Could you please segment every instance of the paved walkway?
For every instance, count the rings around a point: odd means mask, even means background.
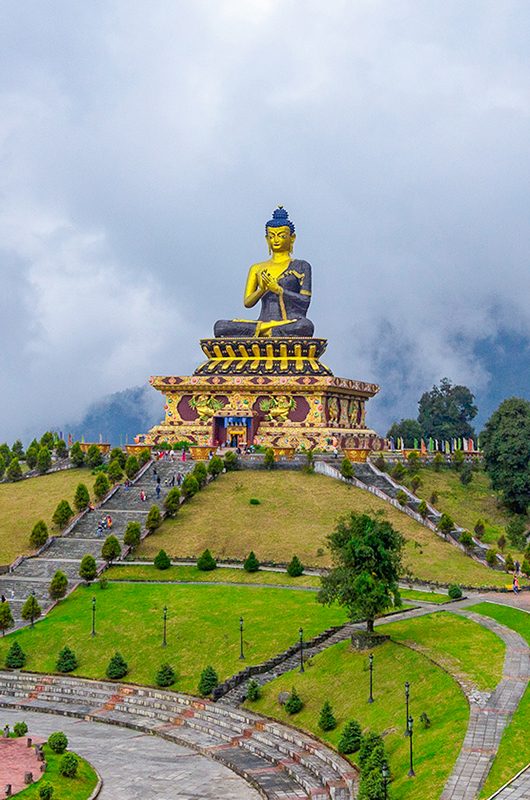
[[[27,787],[24,781],[24,775],[28,772],[32,773],[34,780],[38,780],[40,776],[40,770],[41,764],[38,759],[34,748],[28,748],[26,736],[18,738],[0,738],[0,791],[2,798],[5,785],[11,784],[13,795]],[[32,736],[34,743],[41,743],[44,739]],[[7,724],[3,719],[2,726]],[[7,722],[12,727],[9,721]]]
[[[502,788],[489,799],[491,800],[528,800],[530,797],[530,764],[525,769],[520,772],[511,782]]]
[[[260,796],[256,790],[224,765],[180,745],[149,735],[119,727],[27,711],[21,712],[3,708],[1,712],[1,720],[11,725],[24,719],[32,732],[37,732],[45,737],[61,728],[68,737],[71,748],[89,761],[98,771],[103,779],[103,788],[99,796],[100,800],[200,800],[257,800]]]
[[[505,729],[518,706],[530,678],[530,649],[525,641],[519,634],[491,619],[463,609],[452,608],[452,611],[468,618],[492,631],[506,643],[506,654],[503,669],[503,677],[490,697],[483,697],[480,702],[470,702],[470,717],[467,731],[461,751],[451,775],[446,784],[440,800],[475,800],[489,772]]]

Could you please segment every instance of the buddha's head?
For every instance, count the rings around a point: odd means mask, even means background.
[[[280,205],[273,213],[273,218],[266,223],[266,239],[268,246],[270,252],[284,252],[291,253],[293,249],[296,237],[294,224],[289,219],[288,212]]]

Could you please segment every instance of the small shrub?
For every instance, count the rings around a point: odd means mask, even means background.
[[[509,553],[505,558],[505,570],[508,572],[513,572],[515,567],[513,557]]]
[[[184,498],[189,499],[194,496],[198,492],[200,488],[199,484],[197,480],[192,474],[188,474],[184,479],[181,486],[181,492]]]
[[[500,552],[503,553],[506,546],[506,537],[502,534],[501,534],[497,541],[497,545]]]
[[[66,595],[68,584],[68,580],[66,575],[62,571],[57,570],[50,583],[49,592],[50,597],[55,600],[62,598]]]
[[[39,800],[52,800],[54,794],[54,790],[53,785],[46,781],[43,783],[39,784]]]
[[[99,466],[103,464],[103,456],[100,450],[96,444],[92,444],[88,449],[86,455],[86,463],[89,468],[94,469]]]
[[[157,505],[153,505],[150,509],[147,516],[146,521],[146,527],[151,534],[160,526],[162,522],[162,518],[160,510]]]
[[[111,464],[113,461],[117,461],[122,470],[124,469],[127,457],[125,452],[119,447],[116,447],[111,450],[109,458]]]
[[[66,645],[60,652],[56,664],[57,671],[63,673],[70,673],[78,667],[78,661],[74,652]]]
[[[462,450],[455,450],[452,455],[452,464],[453,468],[457,471],[461,471],[464,465],[465,460],[465,456]]]
[[[99,472],[96,477],[94,484],[93,491],[95,497],[100,501],[110,490],[111,486],[108,476],[103,472]]]
[[[450,533],[454,528],[454,523],[451,517],[447,513],[442,513],[442,514],[437,526],[440,531],[446,535]]]
[[[294,686],[290,695],[284,707],[288,714],[293,715],[301,711],[304,706],[304,704],[297,692]]]
[[[65,777],[74,778],[77,774],[79,764],[79,760],[77,756],[73,753],[68,752],[64,754],[59,764],[59,773]]]
[[[476,522],[474,528],[474,532],[476,536],[479,540],[481,540],[485,532],[485,526],[484,519],[483,521],[480,517]]]
[[[387,466],[386,462],[384,458],[380,453],[376,458],[374,462],[375,467],[381,472],[386,472],[386,468]]]
[[[124,544],[128,547],[132,548],[133,550],[139,545],[141,537],[141,526],[139,522],[135,521],[130,521],[127,526],[124,536]]]
[[[246,695],[246,699],[252,702],[259,700],[261,696],[261,688],[258,683],[255,679],[251,679],[247,685]]]
[[[414,451],[407,455],[407,465],[410,473],[414,474],[420,469],[421,463],[420,457],[418,453]]]
[[[180,508],[180,489],[177,487],[172,487],[169,491],[164,500],[164,508],[167,516],[172,518],[176,516]]]
[[[7,468],[6,475],[9,481],[15,482],[22,478],[22,469],[19,462],[17,458],[13,458],[10,462]]]
[[[467,549],[465,550],[471,550],[474,546],[473,538],[468,531],[463,531],[460,536],[459,542]]]
[[[102,558],[109,564],[121,555],[121,546],[116,536],[111,534],[104,541],[101,551]]]
[[[399,489],[396,495],[396,498],[400,504],[402,506],[406,505],[409,500],[409,498],[405,491]]]
[[[168,555],[162,548],[155,557],[153,562],[155,567],[160,570],[164,570],[168,569],[171,565],[171,561]]]
[[[193,469],[192,474],[198,482],[200,489],[206,484],[208,475],[207,468],[204,462],[199,462],[195,464]]]
[[[391,472],[391,476],[396,482],[400,483],[404,478],[406,474],[406,470],[404,466],[398,461],[393,467]]]
[[[410,485],[413,493],[416,493],[418,489],[422,486],[423,482],[419,475],[413,475],[410,481]]]
[[[269,470],[274,468],[275,464],[275,459],[274,452],[273,448],[267,448],[264,455],[264,466]]]
[[[120,652],[116,652],[110,660],[106,670],[106,675],[109,679],[116,680],[123,678],[128,672],[128,665]]]
[[[427,517],[429,512],[427,504],[425,500],[423,500],[419,503],[418,508],[418,512],[423,519]]]
[[[461,589],[459,585],[454,584],[450,584],[448,588],[448,596],[454,600],[462,598],[463,594]]]
[[[84,581],[88,583],[92,581],[96,578],[97,574],[97,566],[96,561],[92,555],[86,554],[82,559],[80,563],[79,570],[79,575]]]
[[[213,557],[209,549],[206,549],[199,557],[197,560],[197,568],[202,571],[211,571],[217,568],[217,562]]]
[[[521,569],[522,572],[525,576],[530,577],[530,559],[529,559],[525,557],[522,562]]]
[[[287,572],[290,577],[298,577],[302,575],[304,571],[304,567],[297,555],[293,555],[293,556],[287,568]]]
[[[384,744],[380,735],[370,731],[362,736],[359,751],[359,755],[358,760],[362,771],[375,749],[376,750],[384,750]]]
[[[83,483],[79,483],[76,489],[74,497],[74,505],[77,511],[81,511],[88,507],[90,501],[90,497],[89,492],[87,486]]]
[[[427,729],[431,727],[431,721],[426,712],[422,712],[420,716],[420,722],[423,728]]]
[[[99,579],[98,583],[101,590],[106,590],[108,587],[108,579],[104,576],[102,575]]]
[[[125,473],[130,480],[136,475],[139,470],[139,464],[137,458],[132,455],[127,458],[125,465]]]
[[[23,720],[22,722],[18,722],[14,724],[13,730],[15,737],[19,738],[25,736],[28,731],[28,726]]]
[[[145,448],[140,451],[138,458],[139,466],[141,467],[145,465],[151,458],[151,453],[149,449]]]
[[[340,472],[345,479],[349,480],[353,478],[354,472],[352,464],[350,460],[346,457],[341,461]]]
[[[471,484],[473,477],[473,470],[471,464],[464,464],[460,472],[459,480],[461,484],[465,486]]]
[[[440,472],[441,468],[445,465],[445,460],[443,456],[440,452],[437,452],[433,460],[433,465],[435,472]]]
[[[485,558],[487,563],[490,567],[495,567],[497,564],[497,556],[496,552],[493,548],[489,548],[486,552]]]
[[[260,568],[260,563],[255,554],[252,550],[247,557],[244,562],[244,570],[250,573],[257,572]]]
[[[239,465],[239,460],[236,453],[231,451],[225,455],[224,460],[224,467],[228,473],[230,471],[235,471],[239,469],[240,463]]]
[[[47,447],[41,447],[38,452],[37,459],[37,468],[40,474],[44,474],[51,468],[52,464],[52,459],[50,451]]]
[[[65,752],[68,746],[68,738],[62,731],[58,731],[51,734],[48,739],[47,743],[51,750],[55,753],[60,755]]]
[[[326,731],[333,730],[337,726],[337,722],[332,710],[331,704],[326,700],[321,710],[318,724],[321,730]]]
[[[433,491],[429,499],[430,504],[434,506],[437,504],[438,500],[438,495],[436,491]]]
[[[72,517],[74,513],[69,504],[67,500],[64,499],[60,501],[55,510],[52,519],[53,523],[58,527],[62,529],[67,525],[69,521]]]
[[[345,725],[342,731],[338,744],[338,751],[342,754],[349,754],[359,751],[362,733],[360,724],[356,721],[352,720]]]
[[[42,612],[39,604],[35,596],[31,593],[26,600],[22,608],[21,614],[22,618],[26,621],[36,620],[40,617]]]
[[[20,669],[26,664],[26,656],[19,642],[15,640],[12,644],[6,656],[5,663],[5,667],[12,669]]]
[[[173,668],[169,664],[165,663],[166,664],[162,664],[156,675],[156,682],[157,686],[162,687],[167,687],[171,686],[175,683],[176,679],[176,674]]]
[[[122,480],[123,476],[123,470],[119,460],[115,459],[110,462],[107,473],[110,481],[113,483],[116,483]]]
[[[201,673],[198,689],[200,695],[205,696],[210,695],[213,690],[219,683],[218,675],[212,666],[207,666]]]
[[[75,442],[72,446],[70,450],[70,458],[75,467],[81,467],[85,462],[85,456],[79,442]]]
[[[48,529],[46,523],[42,519],[37,521],[32,530],[30,537],[30,543],[33,549],[37,549],[41,548],[48,540]]]
[[[208,464],[208,473],[215,477],[216,477],[223,472],[224,466],[222,458],[218,456],[213,456]]]
[[[259,499],[255,498],[250,498],[249,503],[252,505],[260,505],[261,503],[261,501]]]

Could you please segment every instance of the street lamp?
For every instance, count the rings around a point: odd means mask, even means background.
[[[406,712],[406,723],[405,736],[409,735],[408,725],[409,715],[409,701],[410,689],[410,685],[408,681],[406,681],[404,687],[405,685],[405,690]]]
[[[408,777],[415,777],[415,772],[413,768],[413,720],[412,716],[408,716],[408,724],[409,746],[409,766]]]
[[[369,684],[369,696],[368,703],[374,703],[373,692],[373,665],[374,657],[372,653],[369,656],[369,670],[370,676],[369,674],[370,679]]]
[[[91,636],[94,637],[96,636],[95,622],[96,616],[96,599],[94,596],[92,599],[92,627]]]
[[[164,606],[163,611],[163,641],[162,646],[165,647],[167,646],[167,610],[168,612],[167,606]]]
[[[305,671],[304,667],[303,650],[303,629],[301,626],[299,629],[300,651],[300,667],[299,671],[302,673],[306,672]]]
[[[239,620],[240,636],[240,653],[239,658],[240,660],[244,660],[245,656],[244,657],[243,643],[243,639],[244,621],[242,615]]]
[[[387,790],[389,778],[389,771],[388,767],[385,763],[381,770],[382,777],[383,781],[384,795],[384,800],[388,800],[388,790]]]

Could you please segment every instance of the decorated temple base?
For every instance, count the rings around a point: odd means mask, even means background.
[[[151,386],[165,395],[165,419],[141,439],[148,444],[188,442],[193,446],[209,447],[229,446],[242,448],[253,445],[285,449],[286,454],[302,449],[317,449],[322,451],[345,450],[354,460],[364,460],[370,451],[383,449],[384,441],[365,424],[365,403],[380,390],[375,384],[335,377],[317,358],[326,346],[325,340],[305,339],[247,339],[243,341],[219,339],[201,341],[208,361],[200,365],[193,376],[158,376],[150,379]]]

